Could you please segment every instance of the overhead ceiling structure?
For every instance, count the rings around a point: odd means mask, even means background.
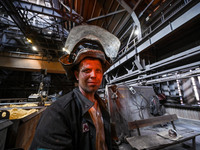
[[[137,28],[141,35],[141,29],[140,22],[148,18],[151,19],[156,15],[158,9],[169,3],[164,0],[129,0],[131,1],[123,0],[69,0],[71,1],[63,0],[1,0],[1,44],[1,51],[4,51],[8,53],[27,54],[37,54],[41,56],[46,57],[51,60],[51,59],[60,57],[63,53],[63,47],[69,32],[73,27],[82,24],[90,24],[99,26],[104,28],[118,37],[122,43],[122,47],[127,44],[127,39],[130,37],[132,30]],[[36,46],[37,51],[32,50],[32,46]]]
[[[53,73],[64,74],[64,71],[58,62],[58,58],[67,52],[64,49],[65,42],[71,29],[76,26],[83,24],[95,25],[104,28],[118,37],[122,43],[118,54],[113,66],[105,73],[105,83],[114,84],[119,84],[123,83],[130,84],[137,84],[137,83],[149,85],[171,80],[176,78],[178,73],[182,78],[189,70],[190,74],[187,76],[198,76],[199,70],[195,71],[200,65],[199,59],[200,55],[199,49],[200,37],[200,32],[199,28],[200,24],[200,2],[196,0],[0,0],[0,67],[5,68],[19,69],[25,71],[37,71],[44,70],[48,73]],[[169,77],[164,79],[162,77],[167,76],[171,74],[172,78]]]

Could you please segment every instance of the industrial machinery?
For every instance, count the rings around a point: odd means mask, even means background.
[[[38,90],[38,93],[34,94],[32,94],[28,97],[28,101],[39,101],[40,103],[40,105],[44,105],[44,102],[47,100],[48,96],[48,92],[44,90],[44,86],[43,82],[41,82]]]
[[[140,120],[149,118],[155,116],[160,116],[164,114],[165,110],[162,104],[159,102],[158,97],[154,91],[153,87],[151,86],[139,86],[117,85],[108,85],[106,88],[106,98],[108,101],[108,106],[111,117],[111,121],[113,125],[114,124],[117,136],[118,137],[120,141],[124,141],[127,137],[129,137],[134,134],[128,127],[128,123],[133,121],[136,120]]]

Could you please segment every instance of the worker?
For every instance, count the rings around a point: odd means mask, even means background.
[[[59,59],[66,71],[67,75],[71,80],[75,79],[78,83],[78,87],[74,88],[72,91],[61,97],[45,110],[41,117],[35,132],[35,135],[30,150],[48,149],[59,150],[59,149],[74,150],[106,150],[117,149],[117,147],[113,141],[111,137],[111,133],[110,118],[107,107],[105,101],[100,98],[97,93],[102,81],[104,72],[111,66],[111,60],[105,53],[104,49],[102,49],[104,45],[98,44],[100,45],[98,49],[84,48],[76,51],[74,48],[78,48],[77,43],[82,43],[81,40],[85,39],[85,36],[77,42],[72,49],[71,54],[65,55]],[[78,36],[82,30],[82,28],[78,27],[77,31],[68,36],[68,38],[74,37],[74,35]],[[89,37],[91,37],[91,32],[93,28],[91,27],[84,26],[84,30],[90,30],[90,34]],[[100,34],[95,32],[93,36],[97,36]],[[94,41],[87,39],[87,43]],[[100,38],[98,43],[103,43]],[[101,36],[104,33],[100,32]],[[85,33],[88,31],[83,31]]]

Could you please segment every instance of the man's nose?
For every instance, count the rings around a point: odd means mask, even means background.
[[[91,73],[91,77],[96,77],[96,73],[95,70],[92,70]]]

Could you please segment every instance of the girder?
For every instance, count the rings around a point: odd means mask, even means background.
[[[74,12],[76,11],[72,11],[72,13],[64,12],[60,10],[55,8],[51,8],[40,5],[34,4],[35,3],[30,3],[25,1],[21,1],[13,0],[13,2],[14,6],[20,10],[28,11],[36,13],[45,15],[51,17],[59,18],[63,20],[70,21],[72,21],[78,24],[82,23],[83,22],[83,18],[76,13]]]
[[[30,29],[29,26],[28,22],[25,20],[23,20],[22,16],[20,16],[19,12],[15,7],[13,3],[9,0],[0,0],[1,3],[7,12],[13,20],[24,34],[26,34],[26,32],[30,30],[27,29]]]

